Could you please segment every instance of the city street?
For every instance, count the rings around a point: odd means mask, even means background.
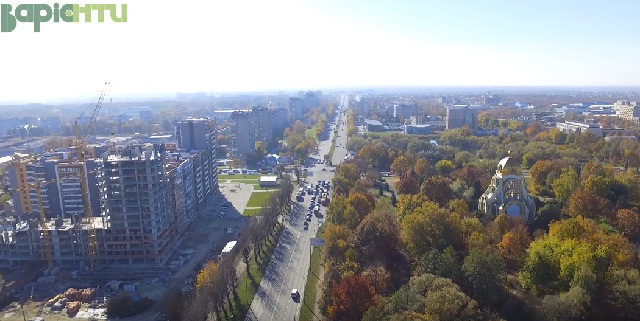
[[[293,200],[292,212],[287,219],[277,247],[268,266],[247,316],[247,320],[297,320],[301,302],[304,302],[303,294],[307,278],[311,255],[310,238],[314,237],[323,219],[313,217],[307,230],[303,230],[303,223],[310,196],[306,195],[303,203],[295,202],[295,195]],[[347,120],[341,111],[347,109],[348,100],[344,96],[335,125],[340,124],[337,134],[337,139],[332,162],[336,166],[346,157],[346,126],[340,123]],[[329,167],[323,164],[315,164],[308,167],[307,179],[311,184],[321,180],[332,181],[334,174]],[[319,152],[311,157],[319,160],[323,159],[324,155],[329,153],[334,134],[331,129],[328,139],[319,143]],[[295,302],[291,297],[291,291],[298,288],[301,298]],[[321,211],[323,216],[327,214],[324,206]]]

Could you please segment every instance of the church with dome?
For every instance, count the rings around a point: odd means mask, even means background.
[[[504,158],[498,163],[496,171],[489,186],[479,199],[478,209],[483,212],[495,216],[505,213],[510,217],[522,216],[527,222],[533,222],[536,212],[536,206],[532,197],[528,194],[524,180],[520,163],[514,157],[509,156]]]

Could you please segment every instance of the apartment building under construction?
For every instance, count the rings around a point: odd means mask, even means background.
[[[23,214],[0,222],[0,267],[17,267],[27,262],[42,260],[50,256],[56,266],[84,268],[89,260],[89,232],[94,230],[98,246],[97,258],[100,266],[120,266],[125,265],[160,266],[166,262],[175,248],[177,239],[197,216],[198,211],[218,192],[217,171],[214,155],[215,147],[215,131],[207,122],[201,122],[207,126],[206,145],[184,150],[179,143],[175,150],[167,151],[164,144],[143,144],[124,146],[115,154],[105,153],[87,162],[90,186],[94,191],[90,198],[94,217],[85,217],[81,210],[83,206],[78,184],[75,163],[67,158],[41,160],[26,159],[15,161],[11,171],[11,186],[23,186],[14,190],[14,199],[22,202]],[[38,218],[39,204],[44,204],[46,220]],[[41,187],[41,200],[36,197],[38,183]],[[54,207],[61,210],[53,215]]]

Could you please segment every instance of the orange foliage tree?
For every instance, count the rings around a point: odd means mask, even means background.
[[[508,268],[515,270],[520,268],[524,262],[526,251],[531,241],[531,239],[525,226],[523,225],[517,225],[503,236],[502,240],[498,245],[499,250]]]
[[[374,302],[375,292],[364,277],[356,275],[352,275],[342,279],[339,284],[333,287],[331,292],[333,304],[328,309],[328,314],[332,320],[361,320],[363,315]]]

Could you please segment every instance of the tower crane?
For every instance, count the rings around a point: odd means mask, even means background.
[[[97,240],[94,223],[93,222],[91,205],[89,201],[89,193],[88,180],[86,170],[86,156],[87,150],[85,140],[83,136],[77,119],[75,122],[76,146],[76,150],[80,174],[80,181],[83,204],[84,215],[88,223],[87,227],[88,237],[88,247],[89,267],[93,272],[97,269],[99,261],[99,246]],[[105,92],[106,86],[111,82],[105,82],[104,86],[95,106],[93,112],[92,116],[87,126],[86,136],[88,137],[92,132],[103,102],[105,97]]]

